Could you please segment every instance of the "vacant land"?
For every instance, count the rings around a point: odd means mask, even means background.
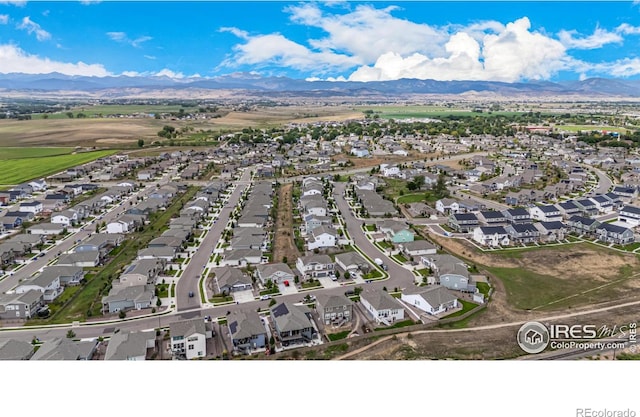
[[[275,238],[273,254],[273,262],[282,262],[285,257],[288,262],[294,263],[301,255],[295,244],[294,237],[294,233],[292,227],[293,223],[292,212],[292,194],[293,184],[289,183],[281,186],[278,191],[278,210],[277,219],[275,225]]]
[[[531,310],[554,311],[624,299],[634,296],[640,286],[640,259],[635,255],[622,253],[588,243],[581,243],[525,249],[494,252],[482,252],[465,241],[457,239],[446,239],[430,233],[429,236],[445,248],[485,271],[498,280],[492,280],[497,289],[493,297],[494,301],[506,295],[506,305],[501,306],[517,311]]]
[[[2,162],[2,170],[0,170],[0,185],[14,185],[31,179],[38,178],[53,174],[74,166],[86,163],[102,157],[116,153],[116,151],[110,150],[105,150],[101,151],[88,152],[64,155],[43,157],[38,159],[36,164],[32,158],[27,158],[7,160]]]

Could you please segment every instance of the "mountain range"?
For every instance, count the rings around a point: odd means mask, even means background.
[[[583,96],[631,98],[640,97],[640,80],[592,78],[579,81],[563,81],[559,82],[535,81],[511,83],[490,81],[445,81],[410,79],[403,79],[391,81],[358,82],[348,81],[333,82],[329,81],[311,81],[281,77],[264,77],[250,73],[237,73],[211,78],[189,78],[175,79],[164,76],[160,77],[126,76],[93,77],[83,76],[71,76],[58,73],[35,74],[11,73],[0,75],[0,90],[7,92],[32,92],[77,91],[95,93],[106,90],[123,89],[135,89],[148,92],[156,90],[185,90],[189,89],[206,90],[239,90],[259,95],[335,96],[350,96],[354,97],[371,95],[398,96],[410,94],[427,94],[454,95],[468,93],[489,93],[505,96],[513,95],[542,96]]]

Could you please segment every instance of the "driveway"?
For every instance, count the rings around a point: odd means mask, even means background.
[[[255,296],[254,298],[253,290],[245,290],[243,291],[237,291],[233,292],[233,297],[235,301],[239,303],[243,303],[255,301]]]
[[[339,282],[337,281],[333,281],[331,278],[327,277],[319,277],[318,280],[324,288],[334,288],[339,287],[341,286]]]
[[[290,284],[288,287],[281,283],[278,286],[280,293],[283,295],[297,294],[299,292],[298,291],[294,284]]]

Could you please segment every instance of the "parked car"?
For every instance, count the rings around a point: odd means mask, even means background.
[[[192,291],[191,290],[188,294],[188,295],[190,298],[194,297],[194,292]]]
[[[260,295],[260,300],[267,300],[271,299],[271,295],[262,295],[261,297]]]
[[[287,280],[286,280],[283,282],[286,287],[289,287],[290,285],[289,281]]]

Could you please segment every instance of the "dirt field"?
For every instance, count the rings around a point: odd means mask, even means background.
[[[296,246],[294,240],[294,236],[292,226],[293,222],[292,213],[292,194],[293,184],[289,183],[281,186],[278,192],[278,216],[275,225],[275,232],[273,256],[273,262],[281,262],[285,256],[288,263],[294,263],[301,255]]]

